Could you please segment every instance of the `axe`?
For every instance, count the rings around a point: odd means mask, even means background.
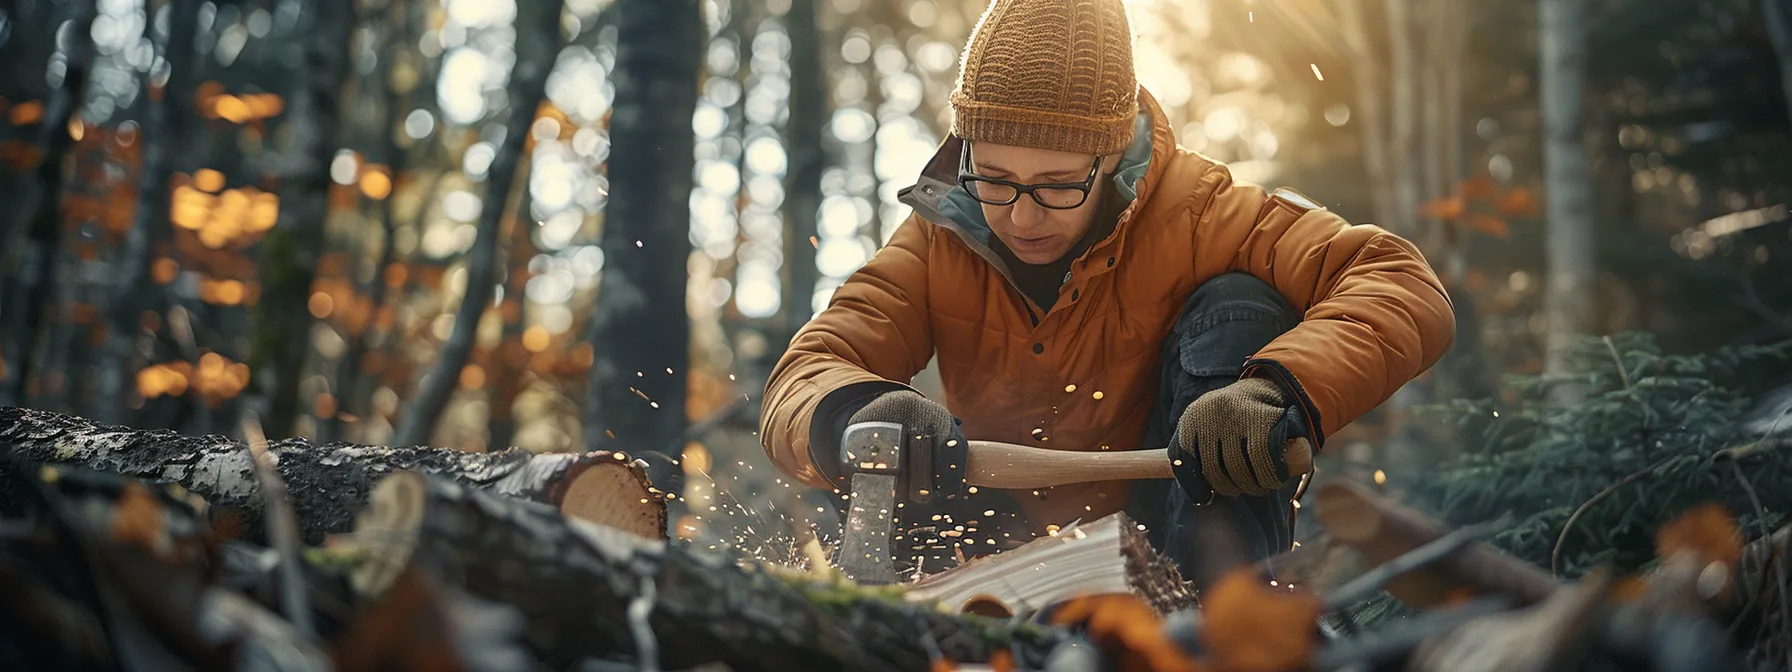
[[[901,482],[903,474],[928,473],[932,468],[918,452],[906,450],[902,425],[888,422],[860,422],[847,427],[841,443],[841,464],[849,482],[850,499],[838,565],[848,577],[864,585],[885,585],[897,582],[890,545],[898,490],[908,490],[911,499],[919,500],[927,494],[912,483]],[[1174,478],[1173,465],[1164,449],[1087,452],[1042,449],[1004,442],[971,440],[967,444],[966,485],[999,489],[1032,489],[1095,481]],[[1310,451],[1305,461],[1290,455],[1290,465],[1310,461]],[[1298,441],[1298,450],[1311,451],[1308,442]]]

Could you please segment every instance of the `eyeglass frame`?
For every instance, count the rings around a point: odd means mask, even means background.
[[[1005,206],[1017,203],[1023,194],[1030,196],[1041,207],[1057,210],[1071,210],[1079,208],[1086,204],[1098,176],[1103,157],[1097,154],[1087,177],[1079,183],[1061,183],[1025,184],[977,174],[971,171],[970,144],[966,142],[961,152],[958,174],[958,184],[976,201],[990,205]],[[1069,189],[1078,191],[1083,195],[1076,204],[1067,206],[1054,206],[1046,203],[1033,192],[1042,189]],[[1004,202],[984,200],[970,184],[973,180],[1010,187],[1015,190],[1013,197]]]

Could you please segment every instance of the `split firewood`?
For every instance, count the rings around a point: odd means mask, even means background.
[[[904,596],[914,602],[936,602],[948,611],[996,616],[1023,615],[1081,594],[1133,593],[1143,597],[1160,614],[1190,607],[1196,602],[1193,588],[1182,578],[1175,565],[1155,551],[1138,525],[1120,512],[1087,524],[1073,526],[1007,551],[978,558],[907,585]]]
[[[922,642],[929,641],[954,662],[987,661],[996,650],[1046,651],[1057,635],[1046,629],[969,616],[954,616],[902,601],[893,589],[878,590],[812,581],[742,568],[734,559],[687,545],[643,537],[564,516],[546,505],[504,497],[431,474],[401,471],[377,484],[369,507],[358,515],[354,533],[341,539],[369,564],[354,571],[358,587],[375,594],[406,567],[419,566],[451,579],[477,597],[518,607],[528,620],[525,630],[535,656],[558,669],[588,658],[631,659],[648,668],[675,669],[719,662],[734,670],[839,669],[870,670],[927,670],[933,658]]]
[[[1370,564],[1379,565],[1444,536],[1448,531],[1437,521],[1354,482],[1336,479],[1317,487],[1315,514],[1332,539],[1359,550]],[[1385,589],[1407,605],[1424,610],[1448,601],[1458,588],[1468,588],[1482,594],[1506,594],[1525,606],[1543,601],[1559,586],[1545,571],[1484,543],[1470,543],[1426,567],[1403,574],[1387,582]]]
[[[304,543],[319,546],[328,534],[348,532],[353,512],[363,507],[374,484],[386,474],[415,469],[443,475],[462,483],[554,506],[570,515],[652,538],[666,538],[665,494],[650,485],[643,464],[620,452],[534,453],[517,448],[483,454],[428,447],[393,448],[344,443],[315,446],[305,439],[286,439],[268,444],[281,479],[286,483]],[[10,457],[23,464],[70,464],[137,477],[178,483],[215,506],[241,511],[249,538],[264,539],[263,503],[248,446],[219,436],[191,437],[164,430],[141,430],[97,424],[78,417],[31,409],[0,407],[0,458]],[[0,511],[10,510],[12,494],[0,484]],[[0,473],[7,469],[8,460],[0,459]]]

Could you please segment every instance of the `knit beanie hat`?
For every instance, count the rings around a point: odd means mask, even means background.
[[[1137,83],[1134,71],[1131,30],[1122,0],[992,0],[973,30],[962,57],[958,81],[950,100],[954,110],[953,133],[967,140],[1090,154],[1112,154],[1130,146],[1137,112]]]

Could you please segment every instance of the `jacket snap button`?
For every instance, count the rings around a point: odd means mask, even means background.
[[[1033,352],[1036,354],[1042,354],[1044,351],[1044,347],[1042,343],[1035,343],[1033,347]]]
[[[1115,265],[1116,261],[1115,257],[1110,256],[1107,260],[1107,264],[1110,268]]]

